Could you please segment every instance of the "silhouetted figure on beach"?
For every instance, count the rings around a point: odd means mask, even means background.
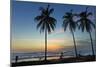
[[[63,59],[63,52],[61,52],[60,59]]]
[[[15,62],[16,64],[18,60],[18,56],[16,56],[15,58]]]
[[[43,60],[42,59],[42,57],[39,57],[39,61]]]

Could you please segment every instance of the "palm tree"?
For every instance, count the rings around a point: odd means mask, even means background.
[[[49,4],[46,8],[40,7],[40,15],[37,16],[33,19],[38,22],[37,25],[37,30],[39,27],[40,31],[41,32],[45,32],[45,62],[47,59],[47,35],[49,32],[50,34],[53,29],[53,32],[56,25],[56,19],[51,16],[51,15],[54,11],[54,9],[49,7],[51,6]]]
[[[71,12],[66,12],[64,16],[63,17],[63,24],[62,25],[64,29],[65,32],[68,27],[73,37],[74,46],[75,50],[76,58],[78,55],[77,54],[77,50],[75,38],[74,33],[76,29],[77,24],[75,22],[73,18],[73,17],[76,15],[72,13],[72,10],[69,11]]]
[[[85,11],[81,12],[79,15],[80,19],[77,21],[79,24],[79,29],[83,30],[82,31],[82,32],[87,31],[89,34],[91,42],[92,54],[95,55],[94,53],[93,42],[91,34],[92,30],[94,27],[95,29],[95,25],[89,17],[90,15],[91,17],[92,13],[87,11],[88,7],[87,7]],[[92,27],[93,27],[93,28],[92,28]]]

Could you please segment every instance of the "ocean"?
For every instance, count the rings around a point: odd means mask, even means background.
[[[15,57],[18,56],[18,62],[27,61],[39,61],[44,60],[44,56],[45,56],[44,52],[32,52],[30,53],[11,53],[11,62],[15,62]],[[47,58],[48,60],[53,59],[59,59],[61,55],[61,53],[53,52],[48,52],[47,55],[48,57]],[[67,55],[67,53],[63,53],[63,58],[73,57],[74,55],[73,54]]]
[[[29,52],[25,53],[27,52],[13,53],[12,51],[11,56],[11,62],[15,62],[15,57],[18,56],[18,62],[27,61],[39,61],[44,60],[45,53],[43,52]],[[48,60],[53,59],[59,59],[61,55],[61,52],[47,52],[47,58]],[[68,52],[64,51],[63,54],[63,58],[75,57],[75,52],[73,51],[66,51]],[[87,56],[85,55],[91,55],[92,53],[90,49],[86,49],[88,50],[80,50],[79,49],[78,54],[83,55]]]

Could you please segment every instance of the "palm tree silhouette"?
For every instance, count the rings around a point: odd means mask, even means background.
[[[33,19],[36,20],[38,22],[37,26],[37,30],[39,28],[40,29],[40,33],[43,32],[45,32],[45,62],[47,59],[47,35],[49,32],[50,34],[53,29],[53,32],[56,25],[56,19],[52,17],[51,18],[51,14],[55,11],[54,10],[52,7],[51,9],[49,4],[46,8],[40,7],[40,15],[37,16]]]
[[[73,18],[73,17],[76,15],[71,12],[74,10],[70,10],[70,12],[66,12],[64,16],[63,17],[63,24],[62,25],[64,29],[65,32],[68,27],[73,37],[74,46],[75,50],[76,58],[77,56],[77,50],[76,43],[75,39],[74,32],[76,29],[77,24],[75,22]]]
[[[95,25],[89,17],[90,15],[91,17],[92,13],[87,11],[88,7],[85,8],[87,9],[79,14],[80,19],[77,21],[79,24],[79,29],[83,30],[82,31],[82,32],[87,31],[89,34],[91,42],[92,54],[94,55],[93,40],[92,39],[91,32],[94,27],[95,29]],[[92,29],[92,27],[93,27],[93,28]]]

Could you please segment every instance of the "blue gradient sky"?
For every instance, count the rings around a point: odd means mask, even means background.
[[[41,3],[27,2],[13,1],[12,6],[12,18],[11,16],[12,20],[11,25],[12,41],[12,47],[13,51],[21,52],[22,50],[22,52],[27,51],[32,52],[30,51],[43,50],[44,44],[44,33],[42,33],[40,34],[39,30],[36,29],[36,22],[34,22],[34,17],[38,15],[39,15],[39,7],[45,7],[48,5],[45,3]],[[48,35],[48,45],[49,45],[48,49],[49,49],[53,48],[52,51],[54,48],[52,47],[54,47],[59,50],[60,49],[65,49],[69,47],[69,46],[73,46],[72,36],[69,30],[68,30],[65,32],[64,33],[61,25],[63,21],[62,18],[62,17],[65,13],[66,12],[71,11],[69,10],[73,9],[73,12],[77,13],[81,13],[80,12],[85,10],[87,6],[77,5],[73,5],[57,4],[50,4],[51,6],[49,7],[54,8],[54,14],[53,12],[52,16],[57,19],[57,23],[56,26],[55,31]],[[81,31],[77,30],[76,30],[75,34],[77,45],[82,45],[87,44],[88,46],[87,50],[89,47],[90,49],[89,43],[90,45],[89,41],[90,43],[89,34],[86,32],[82,33]],[[89,7],[88,11],[93,13],[93,17],[90,17],[95,24],[95,17],[96,9],[95,11],[96,7],[94,6],[89,6],[90,8]],[[94,42],[95,45],[95,30],[93,30],[92,35]],[[53,45],[55,44],[56,46]],[[24,49],[23,47],[24,45]],[[85,47],[87,47],[86,45]]]

